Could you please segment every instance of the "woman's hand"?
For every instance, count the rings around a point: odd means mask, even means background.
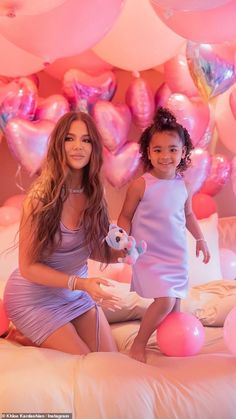
[[[84,281],[84,291],[86,291],[96,303],[103,306],[107,308],[113,309],[115,307],[119,308],[119,304],[120,298],[111,293],[109,293],[103,290],[99,285],[103,285],[107,287],[113,287],[113,285],[107,280],[102,278],[94,277],[92,278],[86,278]]]

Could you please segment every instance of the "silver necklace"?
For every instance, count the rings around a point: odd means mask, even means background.
[[[69,188],[69,193],[76,194],[80,194],[84,191],[84,187],[79,187],[81,188],[76,188],[72,189],[74,188]]]

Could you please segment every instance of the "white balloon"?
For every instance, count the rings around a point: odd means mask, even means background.
[[[184,11],[200,11],[213,9],[223,5],[229,2],[231,0],[150,0],[151,3],[158,6],[162,7],[168,10],[169,11],[173,10]]]

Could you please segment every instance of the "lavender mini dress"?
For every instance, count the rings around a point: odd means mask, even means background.
[[[184,180],[179,174],[173,179],[160,179],[155,177],[149,173],[145,173],[143,176],[145,183],[145,191],[142,199],[138,205],[132,221],[131,233],[135,238],[138,244],[143,238],[147,243],[147,251],[139,257],[133,268],[133,273],[131,286],[131,290],[135,291],[143,297],[149,298],[168,297],[185,298],[187,293],[188,281],[187,247],[186,240],[186,234],[185,205],[188,195]]]
[[[4,301],[8,317],[21,332],[37,345],[39,345],[55,331],[72,320],[93,308],[96,304],[86,292],[80,291],[71,291],[67,289],[55,287],[50,287],[34,283],[22,277],[18,269],[16,269],[9,278],[6,285],[4,295]],[[83,227],[77,230],[68,230],[61,222],[60,226],[62,235],[62,239],[61,243],[51,256],[43,260],[43,263],[59,271],[71,274],[75,274],[82,278],[86,278],[88,269],[87,264],[87,260],[90,255],[89,247],[85,244]]]

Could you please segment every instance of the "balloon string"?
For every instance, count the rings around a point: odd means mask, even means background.
[[[21,168],[22,168],[20,164],[19,163],[15,176],[16,181],[16,185],[20,190],[21,192],[25,192],[25,188],[21,185],[23,184],[22,177]]]

